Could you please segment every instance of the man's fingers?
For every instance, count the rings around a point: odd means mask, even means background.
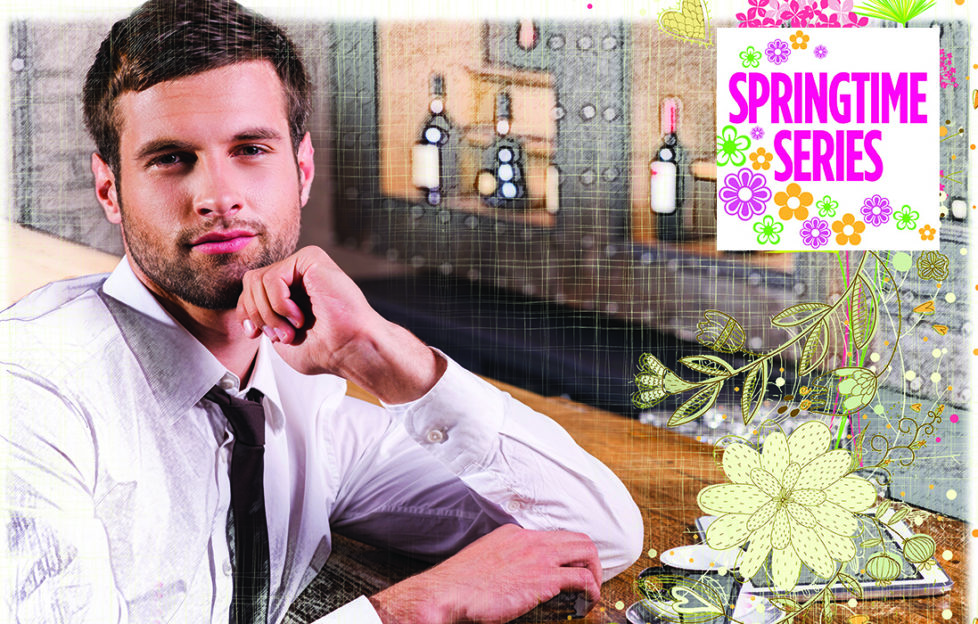
[[[560,567],[557,571],[561,591],[568,592],[584,592],[588,600],[596,604],[600,599],[600,585],[595,579],[591,571],[586,568],[580,567]]]
[[[305,317],[298,305],[291,299],[289,279],[292,275],[292,268],[281,264],[276,264],[265,268],[247,272],[243,279],[243,290],[238,306],[245,330],[254,337],[263,331],[271,340],[289,344],[296,338],[296,330],[302,327],[305,321]]]
[[[261,282],[272,310],[280,317],[288,321],[295,330],[301,328],[304,320],[303,315],[299,307],[290,297],[290,283],[287,277],[277,270],[269,270],[262,275]]]
[[[247,273],[243,281],[243,291],[239,301],[239,306],[244,308],[249,322],[256,328],[264,333],[273,341],[289,342],[294,336],[294,331],[289,323],[275,312],[270,302],[260,275]]]
[[[261,333],[261,326],[256,324],[255,320],[258,316],[247,280],[244,280],[242,293],[239,298],[236,311],[238,317],[246,334],[251,338],[257,338]]]
[[[586,568],[592,573],[596,583],[601,584],[602,580],[602,568],[596,547],[591,539],[582,534],[582,539],[580,545],[580,559],[566,563],[565,565],[574,566],[578,566]]]
[[[577,567],[589,570],[597,584],[602,583],[602,569],[597,549],[592,540],[586,534],[564,531],[555,531],[555,532],[539,534],[554,540],[554,545],[550,547],[552,552],[557,556],[557,564],[562,566]]]

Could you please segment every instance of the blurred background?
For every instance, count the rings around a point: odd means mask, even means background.
[[[682,356],[713,353],[696,339],[706,311],[716,310],[737,319],[745,331],[744,351],[728,356],[736,367],[789,337],[770,318],[793,303],[830,300],[845,288],[836,253],[720,253],[715,249],[716,193],[715,48],[665,35],[653,21],[513,19],[508,21],[284,21],[302,51],[315,86],[311,128],[318,172],[303,224],[302,243],[322,246],[358,281],[374,308],[477,373],[548,396],[562,396],[662,427],[681,399],[675,397],[648,411],[632,405],[639,356],[650,352],[675,371]],[[80,92],[84,73],[111,21],[12,21],[9,36],[13,181],[10,302],[50,278],[111,269],[122,251],[118,231],[105,221],[92,191],[89,158],[94,146],[82,127]],[[943,300],[925,324],[949,329],[902,341],[898,373],[883,377],[878,403],[894,424],[915,404],[925,412],[940,403],[967,423],[970,323],[967,273],[953,271],[939,291],[961,293],[956,302]],[[958,484],[965,476],[966,434],[946,417],[934,435],[944,440],[920,450],[915,473]],[[970,156],[966,115],[968,89],[942,89],[942,166],[946,172],[966,170]],[[789,349],[774,367],[759,418],[780,420],[787,431],[807,416],[793,401],[804,381],[792,376],[798,351]],[[956,198],[968,203],[967,176],[960,176],[934,201],[944,203],[940,249],[957,263],[967,250],[970,210],[951,210]],[[740,395],[728,387],[713,410],[680,430],[704,442],[750,433],[740,420]],[[935,298],[934,285],[910,272],[883,288],[900,290],[900,308],[892,296],[885,314],[911,328],[923,322],[915,307]],[[890,495],[962,518],[967,496],[948,501],[945,487],[929,488],[906,477],[893,482]],[[969,29],[966,23],[934,23],[961,76],[969,74]]]

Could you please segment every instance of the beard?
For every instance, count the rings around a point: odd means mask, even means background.
[[[164,291],[197,307],[213,310],[227,310],[234,309],[242,292],[242,278],[247,271],[267,266],[288,257],[295,249],[298,242],[300,209],[296,208],[296,218],[278,231],[270,231],[262,222],[240,219],[219,218],[208,224],[183,230],[172,240],[158,240],[128,217],[120,204],[124,237],[129,255],[146,276]],[[208,232],[235,229],[249,230],[257,235],[251,243],[238,252],[212,255],[193,252],[191,242]]]

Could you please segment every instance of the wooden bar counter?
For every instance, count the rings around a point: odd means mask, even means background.
[[[646,532],[642,557],[629,569],[603,585],[601,602],[581,621],[591,623],[626,623],[624,608],[641,598],[634,589],[634,579],[643,568],[660,564],[658,557],[649,557],[650,550],[661,553],[674,546],[700,543],[692,524],[702,513],[696,505],[696,494],[706,485],[727,481],[722,470],[713,460],[712,447],[672,432],[563,399],[544,397],[503,384],[495,384],[528,405],[552,418],[566,429],[584,449],[601,460],[622,479],[642,511]],[[874,624],[940,624],[944,622],[967,624],[967,582],[965,550],[971,529],[962,522],[935,515],[918,528],[936,539],[939,562],[956,584],[951,593],[938,597],[860,601],[852,608],[844,601],[836,603],[837,611],[833,622],[845,624],[868,621],[855,616],[864,615]],[[532,614],[519,621],[546,622],[568,621]],[[795,622],[818,622],[818,609],[813,610]],[[361,390],[352,387],[351,394],[367,398]],[[941,554],[950,550],[951,560],[945,560]],[[945,610],[950,610],[951,618],[944,620]]]

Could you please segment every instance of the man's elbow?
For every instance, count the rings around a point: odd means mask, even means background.
[[[602,570],[603,582],[608,580],[624,571],[637,561],[641,555],[644,547],[645,529],[641,513],[638,507],[634,502],[630,501],[631,505],[623,506],[616,518],[617,522],[613,526],[614,530],[610,530],[602,537],[602,541],[606,541],[606,546],[603,550],[607,554],[602,557]]]

